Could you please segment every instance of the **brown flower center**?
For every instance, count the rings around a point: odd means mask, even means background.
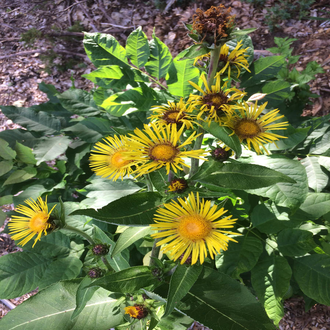
[[[223,105],[228,104],[228,98],[223,92],[220,92],[216,93],[206,94],[203,98],[203,103],[208,106],[208,107],[211,111],[211,107],[213,106],[215,111],[216,111],[218,116],[220,116],[224,115],[223,106]]]

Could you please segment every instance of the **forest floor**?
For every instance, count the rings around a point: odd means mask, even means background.
[[[257,57],[271,55],[266,49],[275,46],[274,37],[286,37],[296,39],[292,45],[294,55],[301,55],[295,66],[298,71],[303,70],[309,62],[314,61],[320,64],[324,72],[317,75],[310,85],[311,91],[320,96],[304,109],[306,115],[321,116],[330,112],[330,20],[305,19],[297,20],[292,18],[278,22],[278,27],[273,30],[269,29],[267,15],[269,11],[278,1],[274,0],[267,0],[264,6],[256,8],[250,3],[237,0],[210,1],[168,0],[129,0],[9,0],[1,0],[0,8],[0,104],[27,107],[47,101],[47,96],[37,88],[41,82],[54,85],[59,92],[63,92],[72,86],[72,79],[74,79],[75,87],[88,90],[94,87],[92,83],[80,75],[89,73],[95,69],[85,54],[82,44],[82,31],[111,33],[123,46],[129,34],[140,25],[150,39],[154,28],[156,34],[170,49],[174,56],[192,44],[192,40],[188,37],[184,23],[190,23],[197,8],[205,10],[212,5],[216,6],[221,3],[228,7],[232,7],[232,14],[236,15],[236,25],[241,28],[257,28],[251,35]],[[280,329],[307,330],[330,330],[330,307],[316,305],[305,313],[303,298],[291,298],[285,302],[286,315],[280,324]],[[330,10],[328,0],[317,0],[308,10],[307,17],[329,17]],[[0,256],[18,250],[6,234],[0,234]],[[17,127],[0,112],[0,130],[11,129]],[[29,298],[30,294],[9,301],[16,305]],[[10,310],[0,303],[0,318]],[[207,329],[196,323],[191,329]]]

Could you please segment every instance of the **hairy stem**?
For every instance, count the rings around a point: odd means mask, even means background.
[[[159,259],[157,258],[159,258],[160,246],[157,246],[157,244],[160,239],[158,238],[157,237],[154,241],[151,253],[150,258],[149,266],[154,266],[156,264],[154,259],[153,258]]]

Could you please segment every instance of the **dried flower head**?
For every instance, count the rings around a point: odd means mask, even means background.
[[[234,27],[234,16],[230,16],[231,8],[226,9],[222,4],[217,7],[213,6],[205,12],[198,8],[193,16],[194,20],[193,21],[192,30],[197,32],[201,38],[201,40],[211,45],[213,44],[218,45],[224,41],[223,39],[228,40],[230,39],[230,34]]]
[[[146,307],[144,305],[136,304],[133,306],[131,306],[125,307],[125,314],[127,314],[131,317],[139,320],[146,317],[148,315],[148,311]]]
[[[180,192],[182,192],[188,187],[188,183],[185,179],[181,178],[174,178],[170,183],[169,187],[169,191],[174,192],[182,193]]]

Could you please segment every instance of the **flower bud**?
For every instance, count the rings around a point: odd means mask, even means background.
[[[95,255],[102,256],[107,255],[109,251],[109,245],[107,244],[98,244],[94,245],[92,249],[92,253]]]

